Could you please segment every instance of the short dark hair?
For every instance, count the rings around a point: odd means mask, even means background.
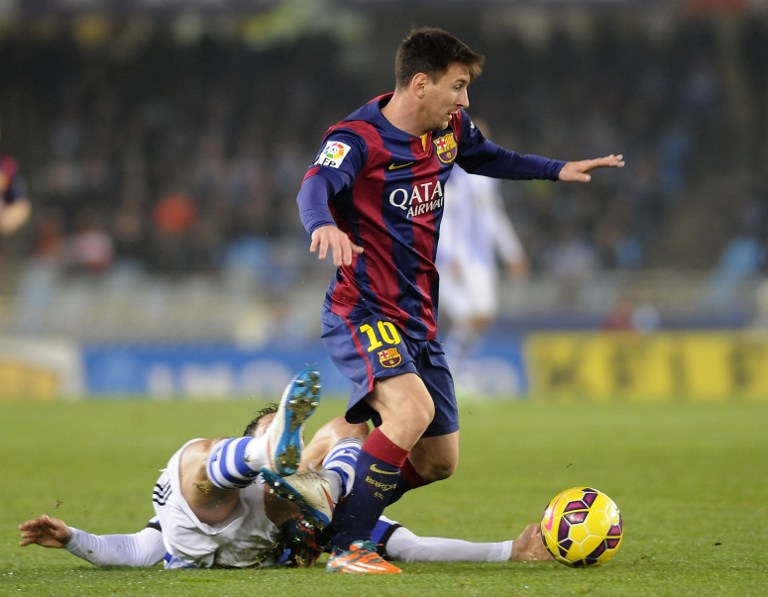
[[[412,30],[408,36],[402,42],[397,51],[395,65],[396,87],[401,88],[406,87],[417,73],[424,73],[434,80],[446,72],[452,64],[458,63],[468,67],[471,79],[475,78],[481,74],[485,58],[482,54],[476,52],[463,42],[451,34],[439,28],[425,27]]]
[[[252,420],[246,427],[243,433],[243,436],[253,436],[256,428],[261,419],[265,416],[276,412],[278,408],[278,403],[270,403],[257,412],[256,416]]]

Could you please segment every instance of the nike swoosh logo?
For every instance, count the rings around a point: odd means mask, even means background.
[[[389,167],[388,165],[388,170],[392,171],[408,167],[414,164],[416,162],[412,161],[411,162],[400,164],[390,163]]]
[[[400,471],[389,471],[380,469],[376,464],[372,464],[369,470],[372,472],[387,475],[391,475],[400,474]]]
[[[545,529],[548,533],[552,529],[554,522],[554,516],[550,515],[550,517],[546,525],[545,524]],[[553,505],[551,509],[551,513],[554,513],[557,505],[562,498],[560,495]]]

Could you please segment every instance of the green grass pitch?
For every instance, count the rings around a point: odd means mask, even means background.
[[[573,570],[556,563],[463,564],[403,564],[404,574],[393,577],[342,577],[326,574],[322,566],[297,570],[163,571],[161,567],[146,569],[95,568],[62,550],[18,546],[18,523],[44,512],[59,517],[76,526],[99,533],[136,531],[152,516],[151,491],[158,472],[175,449],[188,438],[238,434],[262,402],[108,401],[0,404],[0,457],[2,476],[0,495],[0,595],[300,595],[579,595],[763,595],[768,593],[766,546],[768,539],[768,404],[760,402],[620,404],[533,401],[523,402],[476,401],[462,403],[462,452],[458,473],[450,479],[408,494],[387,513],[419,533],[485,541],[513,538],[527,522],[537,521],[550,498],[561,489],[584,483],[607,492],[620,506],[625,522],[624,542],[616,557],[601,568]],[[326,399],[309,425],[310,431],[343,409],[343,401]]]

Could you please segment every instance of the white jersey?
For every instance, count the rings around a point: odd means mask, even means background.
[[[265,511],[263,485],[258,481],[239,491],[240,501],[228,518],[220,523],[209,525],[200,521],[182,495],[180,488],[179,473],[180,456],[186,447],[196,439],[185,444],[172,456],[157,482],[153,494],[153,504],[162,529],[163,540],[167,551],[171,557],[171,567],[185,566],[204,568],[220,567],[237,568],[268,566],[274,564],[273,546],[278,535],[278,529],[268,518]]]
[[[494,315],[497,309],[496,289],[498,281],[497,258],[508,264],[525,258],[524,249],[504,209],[499,187],[501,181],[489,177],[470,174],[456,165],[453,169],[445,189],[445,203],[437,259],[437,263],[440,274],[440,307],[452,318],[468,317],[475,314]]]

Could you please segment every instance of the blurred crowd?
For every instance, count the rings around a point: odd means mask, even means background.
[[[292,266],[279,256],[288,246],[305,253],[309,242],[296,214],[295,195],[307,166],[312,161],[325,128],[374,95],[391,90],[393,74],[370,64],[348,60],[350,49],[328,35],[310,35],[274,46],[254,48],[235,39],[205,38],[183,45],[159,30],[129,46],[90,46],[64,26],[46,37],[26,37],[18,32],[0,38],[3,85],[0,114],[6,132],[2,148],[19,158],[34,208],[24,239],[26,256],[70,271],[105,272],[120,267],[175,274],[235,268],[259,271],[269,262]],[[623,151],[629,165],[620,173],[600,174],[587,186],[540,183],[504,183],[507,205],[535,270],[573,278],[608,269],[629,269],[664,263],[653,251],[683,202],[696,200],[708,175],[727,173],[732,164],[750,164],[750,174],[740,187],[733,181],[731,204],[740,215],[723,221],[728,235],[722,242],[748,234],[762,269],[766,242],[766,187],[754,184],[768,177],[767,148],[745,143],[734,123],[732,85],[735,76],[747,100],[760,103],[766,96],[764,56],[768,55],[768,24],[759,20],[739,24],[742,55],[723,61],[717,20],[679,19],[661,36],[651,28],[617,27],[612,19],[602,19],[584,37],[557,28],[534,44],[510,35],[485,35],[468,24],[455,32],[488,56],[485,74],[470,88],[471,110],[490,122],[494,141],[522,152],[572,159]],[[766,115],[758,111],[759,120],[742,126],[764,128]]]

